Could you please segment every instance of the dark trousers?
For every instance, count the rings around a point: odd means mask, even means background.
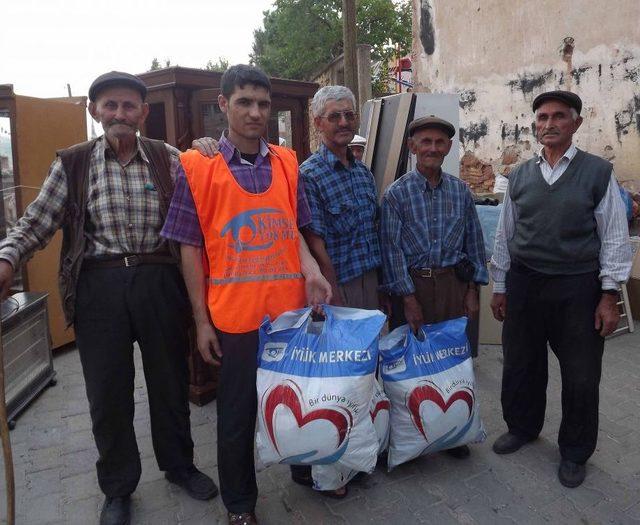
[[[254,512],[258,491],[257,487],[254,462],[254,442],[257,406],[256,374],[257,370],[258,330],[246,333],[234,334],[217,331],[223,354],[217,385],[217,425],[218,467],[221,495],[225,506],[229,512],[236,513]]]
[[[503,341],[504,362],[501,398],[504,418],[510,432],[528,438],[535,438],[543,427],[546,404],[546,392],[548,376],[548,342],[559,361],[562,381],[562,419],[558,439],[561,456],[565,459],[579,463],[585,463],[595,450],[598,430],[599,387],[604,340],[594,328],[594,313],[601,296],[600,283],[597,272],[572,276],[548,276],[514,265],[507,275],[507,305],[502,337]]]
[[[98,450],[97,473],[101,490],[109,497],[126,496],[135,490],[141,475],[141,463],[134,430],[134,377],[133,342],[138,341],[141,352],[149,401],[153,445],[159,468],[165,470],[186,467],[193,463],[193,443],[191,438],[188,399],[188,372],[186,356],[188,350],[187,327],[190,309],[183,281],[176,267],[172,265],[143,265],[135,267],[88,269],[81,272],[77,288],[75,333],[85,379],[94,436]]]

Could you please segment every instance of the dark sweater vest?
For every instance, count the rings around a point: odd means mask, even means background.
[[[573,275],[599,270],[600,240],[597,233],[594,212],[607,190],[612,170],[612,164],[596,156],[579,150],[564,173],[554,184],[549,185],[545,180],[535,157],[518,166],[509,176],[509,194],[515,208],[517,217],[514,235],[508,242],[509,253],[512,260],[541,273],[555,275]]]

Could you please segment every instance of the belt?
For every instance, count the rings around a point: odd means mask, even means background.
[[[153,254],[133,254],[131,255],[121,255],[105,258],[95,258],[85,259],[82,264],[83,269],[102,268],[135,267],[135,266],[153,264],[177,264],[177,261],[171,255]]]
[[[424,267],[422,268],[410,268],[409,271],[411,275],[415,277],[426,278],[435,278],[436,276],[450,273],[454,272],[454,267],[432,268],[428,268]]]

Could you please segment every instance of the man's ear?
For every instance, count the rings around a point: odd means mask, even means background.
[[[227,114],[228,108],[228,101],[222,94],[218,94],[218,104],[221,110],[224,114]]]
[[[97,111],[97,107],[95,102],[89,102],[88,106],[88,110],[90,114],[95,121],[99,123],[100,122],[96,112]]]
[[[407,139],[407,144],[409,149],[412,154],[417,154],[417,150],[412,136]]]
[[[150,109],[149,104],[145,102],[142,107],[143,112],[140,123],[144,123],[149,113]]]
[[[453,140],[449,138],[447,150],[445,156],[449,153],[451,149],[453,144]]]

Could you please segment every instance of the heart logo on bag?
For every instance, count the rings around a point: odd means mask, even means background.
[[[457,402],[465,403],[468,409],[467,421],[471,419],[473,415],[474,403],[474,393],[468,388],[464,388],[457,390],[449,396],[446,402],[440,390],[433,383],[425,382],[414,388],[408,395],[406,404],[411,416],[414,425],[427,441],[433,441],[427,435],[420,409],[423,402],[429,401],[436,405],[444,414]],[[457,438],[461,437],[463,432],[457,435],[451,442],[455,442]],[[462,430],[466,432],[468,425],[464,425]],[[456,428],[450,430],[448,434],[451,434]]]
[[[315,464],[326,464],[335,462],[342,456],[348,443],[349,434],[353,424],[353,418],[350,412],[343,407],[314,409],[303,414],[302,406],[304,402],[301,390],[295,382],[288,381],[273,388],[264,395],[262,404],[265,424],[270,440],[278,454],[283,455],[276,436],[275,418],[274,417],[277,407],[284,406],[290,410],[300,430],[309,423],[324,421],[329,422],[337,432],[338,439],[334,450],[326,456],[309,462]],[[300,454],[285,457],[281,462],[294,463],[302,462],[317,455],[320,450],[311,450]]]
[[[374,424],[375,420],[378,413],[383,410],[389,411],[390,409],[390,402],[387,400],[382,400],[377,402],[374,408],[370,412],[371,419]]]

